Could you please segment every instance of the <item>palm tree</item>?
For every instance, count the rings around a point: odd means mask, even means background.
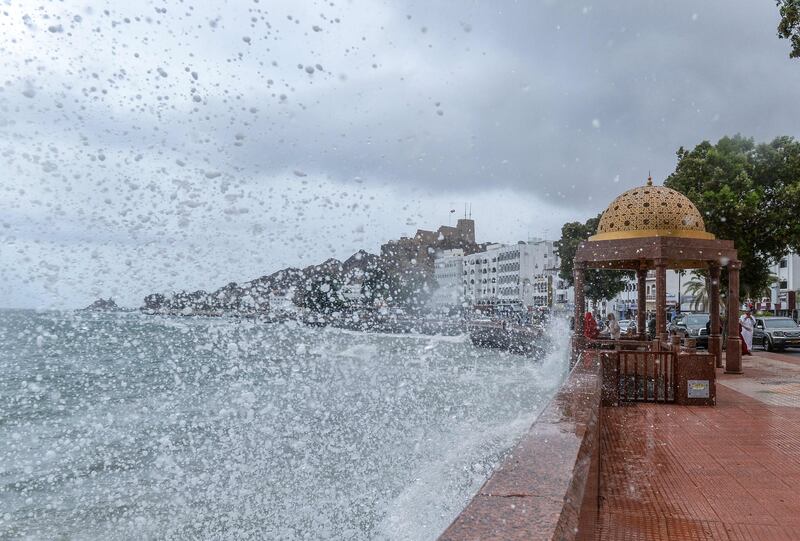
[[[696,272],[692,272],[692,276],[686,284],[685,291],[693,297],[693,299],[690,306],[692,310],[699,311],[701,306],[704,311],[708,305],[708,297],[710,289],[709,279]]]

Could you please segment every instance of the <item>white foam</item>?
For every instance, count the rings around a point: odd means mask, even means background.
[[[344,334],[373,336],[387,338],[396,338],[418,340],[426,340],[458,344],[463,343],[469,340],[469,335],[465,333],[457,335],[432,335],[417,333],[393,333],[371,332],[346,329],[335,329],[340,333]]]
[[[541,399],[532,411],[522,412],[512,421],[499,425],[471,422],[455,427],[453,431],[441,435],[435,448],[428,454],[432,460],[421,465],[415,476],[415,480],[386,505],[386,513],[378,529],[378,537],[396,539],[428,539],[437,537],[458,514],[499,464],[499,459],[519,440],[553,396],[568,372],[569,331],[566,320],[556,319],[550,323],[553,346],[539,363],[523,366],[516,377],[533,378],[537,380],[543,393]]]

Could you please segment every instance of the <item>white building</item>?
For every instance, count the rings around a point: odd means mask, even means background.
[[[351,303],[361,303],[363,300],[362,286],[361,283],[354,282],[342,286],[341,290],[341,294],[343,298],[347,301]]]
[[[498,251],[505,246],[499,244],[492,244],[487,247],[487,251],[464,256],[462,274],[462,289],[465,301],[470,305],[489,304],[494,304],[497,298],[497,263]]]
[[[635,277],[626,279],[625,289],[612,299],[606,303],[604,312],[607,313],[613,312],[620,319],[625,319],[636,313],[638,296],[637,285],[637,281]]]
[[[790,253],[779,261],[776,265],[772,266],[770,270],[779,280],[772,285],[771,297],[768,299],[764,299],[759,303],[759,307],[765,309],[777,309],[780,314],[796,317],[796,312],[800,303],[799,295],[796,292],[800,291],[800,254],[794,253]],[[791,298],[790,292],[795,292],[794,306],[791,306]],[[769,301],[769,305],[765,306],[767,301]]]
[[[437,306],[460,306],[463,302],[463,281],[464,253],[462,249],[453,249],[444,251],[435,258],[434,263],[434,276],[437,284],[437,288],[432,295],[432,303]]]
[[[521,241],[513,245],[494,244],[489,246],[486,251],[463,257],[462,283],[464,298],[471,306],[492,306],[498,308],[525,308],[552,305],[555,301],[555,287],[564,283],[558,283],[557,275],[559,263],[554,251],[553,242],[539,239],[535,239],[528,242]],[[563,289],[560,296],[564,302],[568,302],[568,295]]]
[[[680,308],[682,312],[707,310],[707,306],[701,303],[696,306],[694,302],[694,296],[689,293],[687,286],[693,275],[690,270],[681,274],[674,270],[666,270],[666,303],[668,307],[677,309],[679,300],[679,289],[680,291]],[[604,314],[612,312],[621,318],[634,317],[638,310],[638,284],[635,276],[626,280],[625,289],[610,300],[603,302],[600,311]],[[651,312],[655,311],[656,293],[656,280],[655,271],[650,270],[647,275],[645,285],[646,311]]]
[[[270,312],[279,315],[295,315],[299,313],[299,308],[294,304],[293,299],[295,295],[294,287],[287,290],[282,292],[272,292],[269,296],[269,302]]]
[[[568,285],[568,282],[559,277],[557,273],[556,273],[553,280],[554,297],[553,298],[553,307],[555,310],[571,312],[574,307],[574,288]]]

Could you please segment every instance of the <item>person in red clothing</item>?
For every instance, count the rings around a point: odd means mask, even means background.
[[[742,330],[743,328],[741,322],[739,324],[739,335],[741,346],[741,354],[744,355],[752,355],[743,336]]]
[[[597,339],[599,333],[596,321],[592,313],[586,311],[584,318],[584,336],[589,339]]]

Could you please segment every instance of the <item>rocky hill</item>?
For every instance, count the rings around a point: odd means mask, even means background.
[[[295,268],[286,268],[250,281],[241,283],[232,282],[212,292],[200,290],[192,292],[180,291],[168,296],[158,293],[154,293],[146,296],[141,310],[147,313],[217,315],[225,313],[254,314],[268,312],[270,296],[295,294],[294,303],[300,305],[303,301],[296,295],[305,290],[307,285],[314,283],[324,278],[344,284],[351,283],[360,283],[368,269],[379,264],[379,256],[360,250],[343,262],[332,258],[318,265],[312,265],[301,269]]]
[[[119,307],[116,303],[112,298],[106,299],[100,298],[88,306],[79,310],[80,311],[112,312],[122,311],[126,311],[126,309]]]

